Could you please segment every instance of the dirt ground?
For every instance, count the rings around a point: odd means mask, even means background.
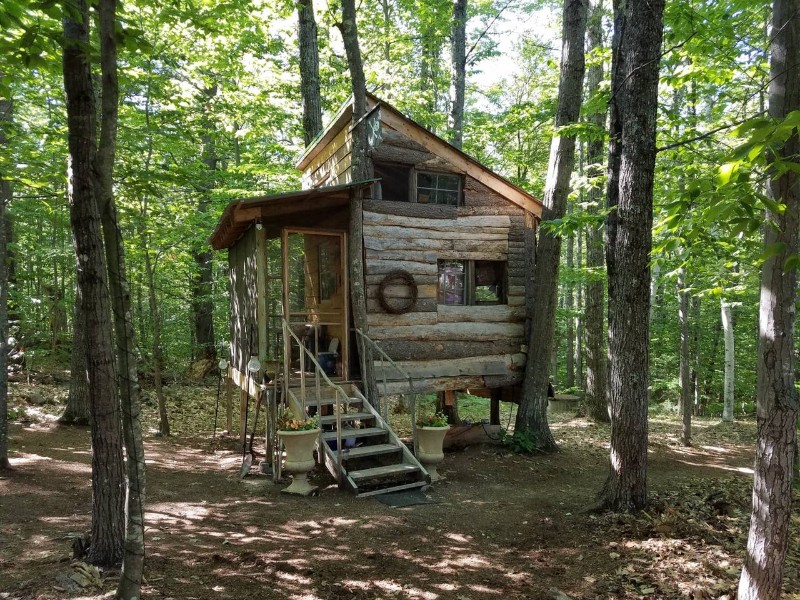
[[[552,424],[561,452],[530,457],[511,454],[499,446],[479,446],[448,453],[439,470],[446,477],[427,492],[434,503],[393,509],[372,498],[359,499],[337,489],[327,474],[317,470],[313,480],[322,487],[319,497],[292,497],[279,493],[286,483],[277,485],[253,468],[252,474],[240,481],[241,456],[235,440],[228,438],[216,452],[210,452],[210,434],[158,438],[147,432],[146,598],[203,599],[345,599],[408,598],[428,600],[547,598],[554,588],[573,598],[690,598],[694,600],[734,598],[747,533],[752,471],[753,423],[722,424],[711,420],[696,420],[694,448],[685,449],[678,444],[679,425],[673,416],[651,419],[649,482],[651,506],[640,515],[582,513],[603,484],[608,458],[608,429],[567,415]],[[99,598],[113,596],[119,573],[101,573],[100,579],[81,588],[69,576],[81,567],[71,560],[71,540],[90,527],[90,443],[88,429],[58,426],[45,416],[32,423],[14,423],[11,428],[12,472],[0,475],[0,599]],[[800,509],[795,509],[790,555],[786,564],[785,598],[800,599]],[[171,409],[192,413],[190,400]],[[214,389],[202,391],[213,399]]]

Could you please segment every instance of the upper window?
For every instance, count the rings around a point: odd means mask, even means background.
[[[476,261],[454,260],[439,260],[438,265],[438,288],[437,299],[439,304],[450,305],[494,305],[507,303],[507,261]]]
[[[416,201],[420,203],[440,204],[458,206],[461,188],[461,179],[460,175],[428,172],[417,172]]]

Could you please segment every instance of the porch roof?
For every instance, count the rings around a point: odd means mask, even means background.
[[[214,231],[208,240],[215,251],[232,247],[254,222],[268,223],[283,217],[305,213],[316,213],[348,205],[351,190],[370,186],[375,180],[365,181],[254,197],[232,201],[225,208]]]

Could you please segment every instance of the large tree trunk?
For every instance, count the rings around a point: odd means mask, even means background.
[[[8,335],[8,289],[9,281],[7,264],[8,250],[8,242],[5,224],[7,208],[11,201],[12,195],[11,181],[6,177],[4,173],[0,171],[0,470],[8,469],[10,465],[8,457],[8,412],[7,408],[8,390],[8,376],[7,365],[8,349],[7,345]],[[0,151],[9,152],[6,130],[12,120],[12,103],[10,99],[0,97]],[[0,81],[5,78],[4,72],[0,71]]]
[[[800,180],[795,169],[772,169],[767,191],[770,197],[785,206],[785,210],[777,214],[767,210],[765,248],[782,245],[782,251],[766,260],[762,268],[759,324],[760,338],[757,371],[757,412],[758,434],[754,472],[753,502],[746,556],[738,590],[739,600],[776,600],[781,597],[784,564],[789,540],[794,452],[797,439],[797,422],[799,406],[794,373],[794,331],[797,273],[795,268],[784,269],[788,259],[799,253],[798,230],[800,226]],[[773,9],[769,96],[769,116],[778,121],[800,108],[800,0],[774,0]],[[793,134],[776,153],[778,159],[797,164],[800,153],[800,137],[796,128]]]
[[[605,265],[603,253],[604,246],[602,229],[595,225],[588,225],[586,244],[586,263],[593,275],[586,285],[585,329],[586,333],[586,399],[589,415],[594,421],[609,422],[609,414],[606,392],[606,371],[607,367],[605,346],[604,285],[601,275]],[[602,191],[598,182],[602,174],[603,140],[598,134],[587,143],[587,176],[593,183],[587,194],[588,213],[595,215],[599,214]],[[594,5],[587,23],[587,44],[589,51],[597,54],[602,47],[603,35],[602,22],[603,2],[599,0]],[[587,99],[591,99],[598,93],[603,77],[603,66],[601,61],[597,61],[587,69]],[[606,110],[591,113],[587,118],[599,133],[606,128]]]
[[[453,0],[452,24],[451,33],[451,98],[450,131],[450,143],[457,148],[461,149],[463,141],[463,129],[465,102],[466,56],[466,34],[467,12],[467,0]]]
[[[90,409],[89,388],[87,369],[87,360],[88,350],[86,334],[86,326],[83,320],[84,316],[80,309],[81,299],[80,301],[81,290],[77,288],[73,324],[73,332],[72,351],[70,357],[70,382],[65,410],[59,421],[60,423],[78,425],[86,425],[90,423],[91,413]]]
[[[106,265],[103,247],[100,218],[95,196],[94,168],[96,155],[95,108],[89,57],[89,15],[86,0],[69,0],[65,3],[63,67],[67,114],[69,159],[68,188],[71,221],[78,264],[77,284],[80,289],[80,307],[86,327],[88,353],[87,364],[92,421],[92,527],[88,560],[95,564],[113,566],[120,564],[123,549],[125,491],[120,414],[116,387]]]
[[[565,387],[574,389],[575,383],[575,307],[573,286],[571,281],[565,283],[563,290],[564,308],[567,315],[566,348],[566,364]],[[567,239],[566,260],[566,266],[571,273],[574,269],[574,255],[575,235],[569,235]]]
[[[649,263],[651,247],[653,186],[656,149],[656,127],[658,74],[663,25],[664,0],[646,2],[616,1],[612,48],[611,117],[609,157],[607,239],[609,350],[610,363],[608,389],[612,423],[610,472],[599,498],[600,505],[616,510],[640,509],[647,501],[648,389],[650,281]]]
[[[684,446],[691,446],[692,397],[691,390],[689,342],[689,294],[687,290],[686,270],[683,266],[679,271],[678,278],[679,312],[680,345],[679,356],[679,377],[681,394],[680,401],[680,406],[682,414],[682,430],[681,441]]]
[[[101,126],[95,173],[97,178],[96,190],[98,206],[101,214],[116,339],[117,383],[122,411],[122,421],[127,460],[126,528],[122,571],[117,596],[126,600],[139,597],[143,571],[144,551],[144,515],[145,463],[140,420],[140,400],[135,336],[133,328],[131,298],[126,274],[123,239],[118,221],[113,190],[113,170],[115,158],[118,115],[117,53],[115,29],[116,25],[116,0],[100,0],[98,4],[99,20],[101,81]]]
[[[192,252],[195,265],[195,272],[192,278],[190,288],[194,345],[197,350],[194,358],[199,361],[214,361],[216,354],[215,338],[213,323],[213,253],[203,240],[202,246]],[[218,165],[218,159],[216,149],[215,129],[211,115],[211,102],[218,92],[218,87],[215,83],[204,90],[206,103],[203,121],[204,132],[202,136],[202,161],[206,168],[206,180],[201,186],[197,211],[205,214],[211,206],[211,191],[215,185],[215,175]]]
[[[561,237],[542,228],[537,247],[533,278],[532,305],[536,307],[536,317],[530,319],[528,347],[539,351],[529,353],[524,375],[523,396],[516,418],[515,431],[532,435],[538,448],[554,451],[557,447],[547,421],[547,414],[550,356],[554,335]],[[563,218],[569,192],[569,181],[575,159],[575,136],[561,136],[558,129],[577,121],[580,111],[585,64],[583,48],[588,0],[565,0],[563,12],[562,51],[556,129],[552,143],[544,199],[543,221]]]
[[[340,27],[346,51],[351,78],[353,97],[352,160],[351,164],[352,182],[365,181],[369,175],[369,166],[367,160],[366,124],[363,118],[366,112],[366,88],[357,30],[354,0],[342,0],[342,20]],[[348,251],[350,274],[350,288],[352,313],[355,327],[368,335],[363,251],[363,189],[355,188],[351,191]],[[378,404],[379,402],[371,349],[360,336],[356,335],[361,363],[362,383],[368,398]]]
[[[734,421],[734,387],[735,359],[734,336],[732,316],[732,308],[730,304],[723,301],[721,304],[721,318],[724,337],[725,357],[724,365],[723,406],[723,410],[722,421]]]
[[[319,65],[317,27],[314,11],[313,0],[298,0],[297,7],[299,26],[299,51],[301,86],[301,95],[303,103],[303,128],[304,142],[307,147],[323,129],[319,73]]]

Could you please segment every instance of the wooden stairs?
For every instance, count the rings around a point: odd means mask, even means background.
[[[427,487],[430,483],[429,474],[353,383],[344,383],[339,387],[347,394],[345,399],[340,393],[337,401],[335,389],[324,385],[320,390],[318,403],[316,388],[312,385],[306,386],[304,402],[299,388],[291,387],[289,391],[289,404],[311,415],[321,412],[320,423],[322,430],[320,445],[320,460],[337,480],[342,488],[351,490],[356,496],[376,495],[402,490]],[[341,412],[342,433],[337,436],[336,402]],[[337,447],[337,437],[342,441],[341,454]]]

